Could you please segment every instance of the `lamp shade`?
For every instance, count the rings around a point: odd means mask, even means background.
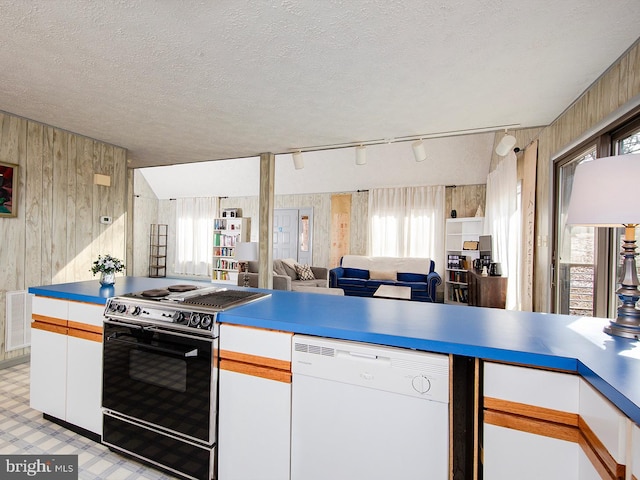
[[[412,145],[414,156],[416,162],[421,162],[427,159],[426,152],[424,146],[423,140],[419,140],[414,142],[413,141]]]
[[[234,256],[236,260],[241,261],[254,261],[258,259],[258,242],[237,242],[235,248],[235,252]]]
[[[514,136],[505,134],[505,136],[501,140],[496,147],[495,151],[498,156],[505,156],[512,150],[516,143],[516,139]]]
[[[302,152],[294,152],[292,155],[294,165],[295,169],[303,169],[304,167],[304,160],[302,154]]]
[[[366,164],[367,160],[366,155],[366,147],[364,146],[360,146],[356,147],[356,164],[358,165],[362,165]]]
[[[638,189],[640,185],[640,154],[627,154],[616,156],[599,158],[594,160],[584,161],[577,166],[574,175],[566,222],[571,225],[602,226],[618,227],[622,225],[640,224],[640,207],[638,203]]]

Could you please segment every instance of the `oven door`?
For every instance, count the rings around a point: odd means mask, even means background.
[[[104,409],[153,426],[210,444],[215,442],[215,424],[217,367],[214,344],[218,339],[193,336],[185,333],[170,332],[157,327],[128,324],[106,319],[104,325],[103,382],[102,405]]]

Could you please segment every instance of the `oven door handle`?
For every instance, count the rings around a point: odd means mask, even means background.
[[[147,344],[135,342],[118,338],[118,333],[115,333],[107,337],[107,341],[112,341],[129,345],[133,347],[141,347],[148,350],[163,353],[174,355],[183,358],[198,357],[198,348],[194,348],[186,352],[169,348],[165,348]]]

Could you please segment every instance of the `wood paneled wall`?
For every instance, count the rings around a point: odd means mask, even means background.
[[[551,304],[551,284],[550,269],[552,249],[552,235],[553,203],[551,193],[551,159],[553,155],[580,137],[625,103],[640,94],[640,39],[616,62],[573,104],[557,119],[549,126],[542,130],[539,137],[536,200],[536,244],[534,280],[534,311],[549,311]]]
[[[18,213],[16,218],[0,218],[0,360],[26,354],[28,349],[18,350],[5,354],[5,303],[7,291],[24,290],[31,286],[86,280],[92,279],[91,265],[98,255],[108,253],[125,260],[126,224],[126,150],[6,113],[0,113],[0,161],[20,165],[17,196]],[[94,173],[110,175],[111,187],[93,185]],[[111,225],[100,224],[99,216],[110,216],[114,219]]]
[[[481,208],[483,217],[486,209],[486,184],[448,186],[445,191],[445,218],[451,218],[451,214],[452,210],[456,210],[456,218],[475,217],[479,207]]]

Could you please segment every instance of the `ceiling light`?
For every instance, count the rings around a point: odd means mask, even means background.
[[[413,141],[412,145],[414,156],[416,162],[421,162],[427,159],[426,152],[424,146],[423,140],[419,140],[414,142]]]
[[[366,152],[366,147],[362,145],[356,147],[356,164],[359,165],[363,165],[367,163]]]
[[[508,135],[505,130],[505,135],[500,141],[496,147],[495,151],[498,156],[504,157],[512,150],[516,143],[516,139],[513,135]]]
[[[292,154],[293,161],[295,169],[299,170],[304,168],[304,160],[301,151],[297,151]]]

